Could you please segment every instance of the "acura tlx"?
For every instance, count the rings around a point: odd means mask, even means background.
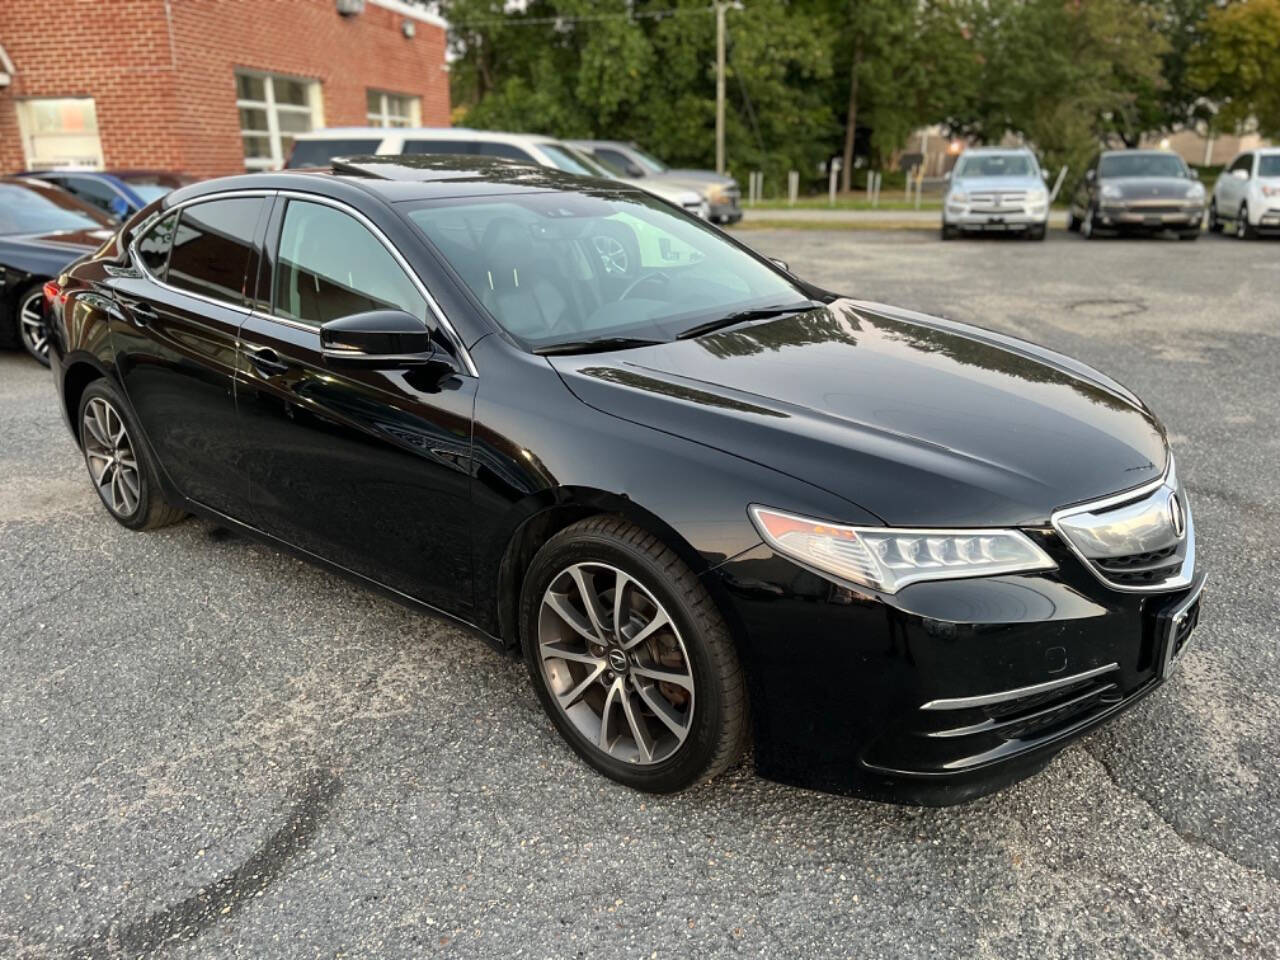
[[[533,689],[562,738],[595,770],[642,791],[677,791],[724,771],[749,745],[759,773],[785,782],[898,802],[956,803],[1040,770],[1065,744],[1156,690],[1175,666],[1197,621],[1202,584],[1188,499],[1160,422],[1130,390],[1075,360],[999,333],[830,293],[668,203],[628,185],[480,158],[350,157],[322,171],[250,174],[183,187],[136,213],[110,240],[45,288],[56,391],[102,505],[124,527],[144,531],[196,514],[279,546],[471,629],[526,661]]]

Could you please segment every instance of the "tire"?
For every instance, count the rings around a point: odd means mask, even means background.
[[[1037,226],[1028,229],[1027,238],[1032,241],[1044,241],[1047,233],[1047,226]]]
[[[185,513],[164,502],[153,462],[142,438],[142,433],[117,388],[107,379],[98,379],[89,384],[81,397],[76,423],[85,462],[92,483],[108,513],[120,524],[132,530],[153,530],[184,519]]]
[[[1247,240],[1256,240],[1258,237],[1258,230],[1249,222],[1247,204],[1242,203],[1237,213],[1236,226],[1236,234],[1237,238]]]
[[[1178,239],[1181,241],[1193,242],[1199,239],[1200,231],[1197,227],[1196,229],[1185,230],[1178,233]]]
[[[1080,222],[1075,216],[1073,208],[1069,208],[1067,218],[1067,229],[1069,232],[1078,233],[1080,229]]]
[[[698,578],[672,550],[651,534],[616,517],[600,516],[580,521],[552,537],[535,555],[522,585],[520,621],[524,655],[534,689],[549,717],[570,746],[598,772],[635,789],[659,794],[680,791],[724,772],[740,755],[746,742],[748,709],[744,675],[723,618]],[[628,612],[622,632],[613,631],[614,603],[620,586]],[[596,606],[594,618],[587,613],[587,594]]]
[[[23,290],[17,299],[17,307],[15,316],[16,330],[20,343],[30,356],[46,367],[49,367],[47,328],[44,319],[43,284],[35,284]]]
[[[959,232],[956,228],[944,223],[941,225],[941,240],[946,241],[951,241],[957,239]]]
[[[1224,226],[1218,215],[1216,203],[1216,197],[1211,202],[1208,215],[1208,232],[1217,234],[1223,232]]]
[[[1086,208],[1085,215],[1079,226],[1079,232],[1084,239],[1089,240],[1096,239],[1097,235],[1094,223],[1094,212],[1092,206]]]

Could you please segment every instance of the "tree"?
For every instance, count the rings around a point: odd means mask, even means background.
[[[1280,137],[1280,0],[1237,0],[1209,12],[1203,25],[1204,43],[1194,49],[1189,59],[1189,80],[1203,96],[1216,103],[1218,109],[1213,125],[1220,129],[1243,131],[1255,125],[1258,132],[1267,137]]]

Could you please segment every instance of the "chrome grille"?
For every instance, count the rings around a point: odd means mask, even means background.
[[[1160,591],[1177,589],[1190,583],[1194,567],[1194,532],[1191,514],[1185,492],[1178,483],[1172,459],[1164,477],[1146,487],[1083,505],[1057,511],[1051,519],[1058,534],[1096,576],[1109,586],[1122,591]]]
[[[971,206],[996,207],[1021,207],[1026,201],[1026,191],[983,191],[969,193]]]

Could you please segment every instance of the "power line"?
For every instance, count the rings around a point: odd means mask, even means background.
[[[704,8],[677,8],[655,11],[632,11],[598,14],[588,14],[572,16],[526,17],[515,15],[503,18],[496,18],[458,23],[450,23],[450,29],[464,29],[489,26],[522,26],[549,25],[566,26],[583,23],[617,20],[657,19],[690,15],[710,15],[715,13],[714,5]]]

